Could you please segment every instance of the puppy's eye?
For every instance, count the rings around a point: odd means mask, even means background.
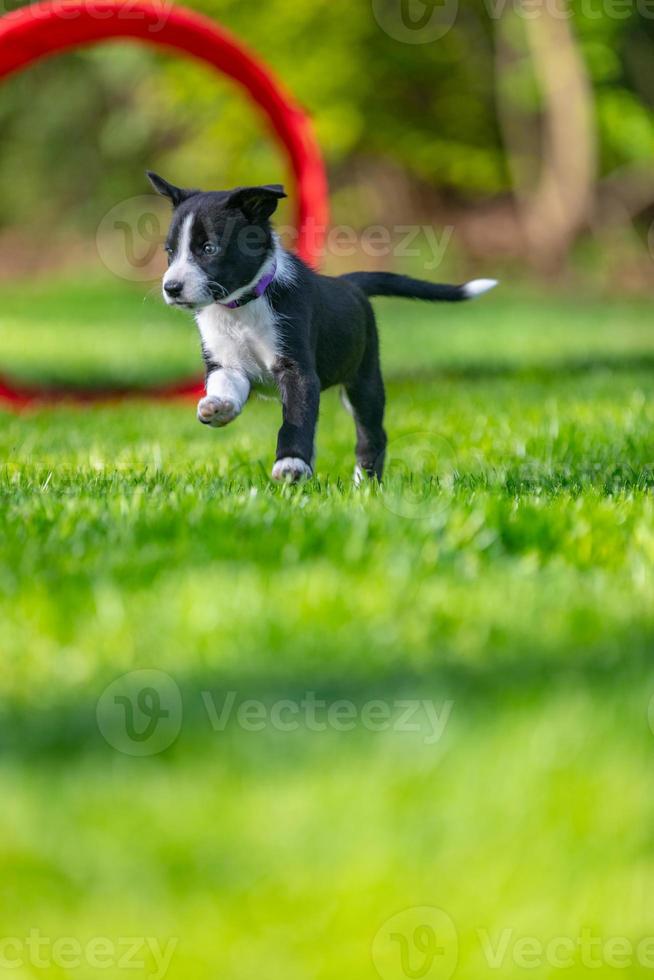
[[[173,254],[173,250],[172,246],[168,245],[164,246],[164,248],[165,252],[170,256],[174,255]]]
[[[214,256],[218,254],[220,250],[218,245],[208,242],[204,244],[202,251],[204,255],[210,256]]]

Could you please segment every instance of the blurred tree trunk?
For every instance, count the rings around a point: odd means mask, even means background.
[[[498,22],[496,42],[496,79],[498,112],[528,255],[533,264],[545,273],[560,270],[578,233],[591,222],[594,204],[597,156],[592,88],[572,29],[572,11],[561,6],[554,8],[545,0],[507,9]],[[540,97],[540,111],[528,103],[529,78],[525,79],[525,70],[537,86]]]

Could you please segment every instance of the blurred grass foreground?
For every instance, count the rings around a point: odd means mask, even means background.
[[[216,433],[197,426],[192,404],[135,403],[85,410],[44,408],[2,418],[0,790],[0,919],[0,975],[69,977],[124,976],[125,937],[133,937],[135,976],[176,977],[385,978],[436,977],[536,976],[610,977],[624,961],[633,977],[650,975],[652,843],[652,563],[654,558],[652,342],[642,302],[549,302],[505,289],[478,304],[445,308],[380,304],[385,365],[389,383],[390,474],[384,491],[351,486],[353,432],[334,392],[325,396],[320,428],[318,478],[302,489],[274,488],[268,480],[279,408],[256,400],[234,426]],[[43,284],[21,312],[10,292],[2,319],[5,362],[27,377],[88,377],[91,340],[76,344],[85,315],[105,372],[150,381],[194,367],[196,342],[181,318],[156,364],[147,357],[149,337],[168,330],[166,314],[141,304],[139,291]],[[12,331],[39,339],[21,352]],[[59,336],[59,355],[51,358],[45,335]]]

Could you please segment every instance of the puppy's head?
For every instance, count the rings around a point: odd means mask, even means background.
[[[217,302],[228,301],[233,294],[254,282],[274,250],[270,219],[285,193],[280,184],[240,188],[230,191],[204,192],[176,187],[151,171],[147,175],[155,190],[170,200],[175,210],[165,245],[169,258],[169,267],[163,279],[163,295],[167,304],[188,309],[199,309]]]

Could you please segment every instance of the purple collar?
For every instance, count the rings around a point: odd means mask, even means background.
[[[263,296],[274,280],[277,270],[277,263],[275,259],[272,269],[257,282],[253,288],[236,300],[229,303],[219,303],[228,309],[235,309],[240,308],[257,299]]]

